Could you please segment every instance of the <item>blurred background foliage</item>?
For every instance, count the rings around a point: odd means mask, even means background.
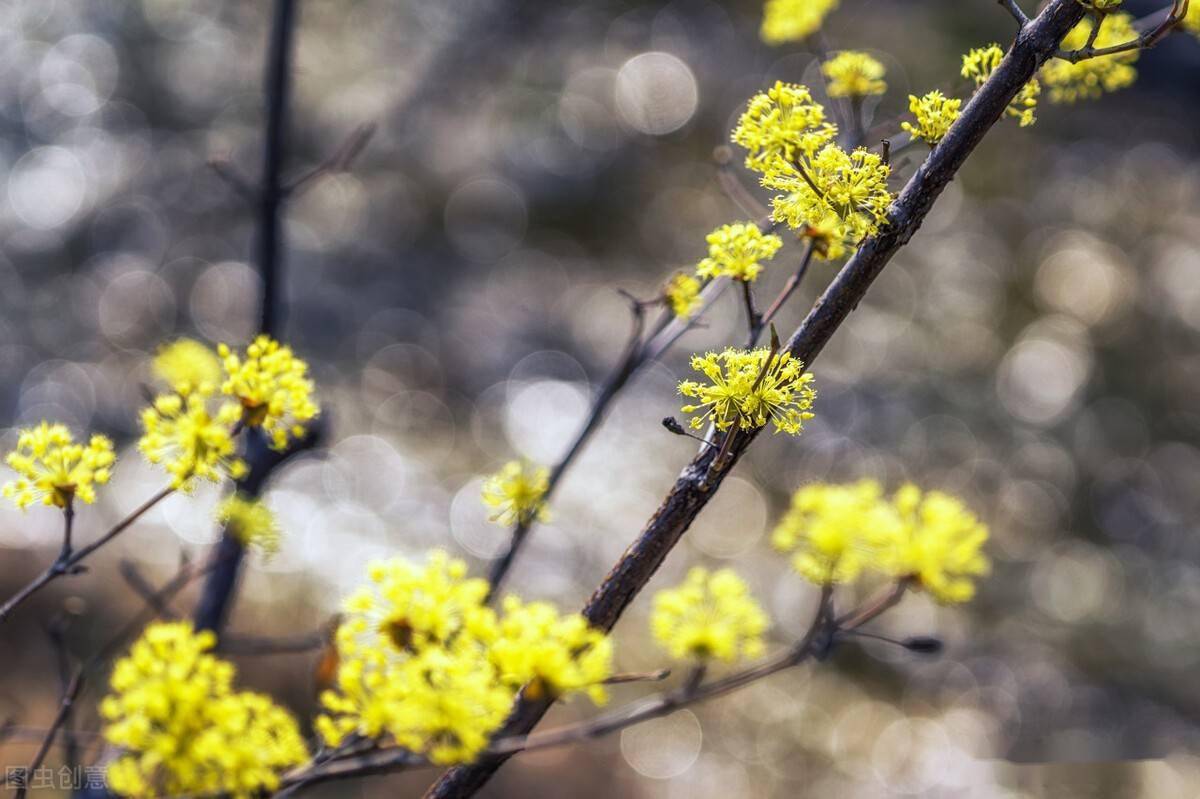
[[[1041,109],[1036,128],[1000,123],[817,363],[818,415],[801,439],[762,437],[650,586],[673,583],[694,563],[735,565],[771,609],[778,642],[801,632],[816,599],[764,540],[794,488],[807,481],[876,477],[893,486],[906,479],[960,493],[992,527],[995,571],[971,605],[945,612],[918,595],[876,625],[878,633],[943,635],[948,651],[934,661],[874,643],[844,646],[830,662],[775,677],[735,696],[585,745],[528,756],[505,767],[490,796],[1195,796],[1200,790],[1200,692],[1192,678],[1200,657],[1200,120],[1200,42],[1181,33],[1142,57],[1136,87],[1094,103]],[[371,557],[449,548],[484,569],[506,542],[479,502],[479,476],[516,454],[547,464],[560,456],[625,338],[628,313],[616,287],[649,297],[675,268],[694,266],[714,225],[746,217],[718,187],[713,157],[749,94],[778,78],[820,85],[805,47],[770,49],[758,42],[759,2],[303,0],[288,165],[297,176],[329,155],[356,125],[374,121],[378,130],[351,172],[317,180],[289,207],[286,340],[312,361],[331,426],[328,448],[290,464],[268,494],[287,531],[281,554],[252,564],[231,623],[233,631],[280,636],[320,629]],[[174,335],[241,343],[253,333],[258,282],[249,263],[253,210],[205,162],[256,175],[262,122],[259,87],[270,4],[210,0],[11,0],[0,9],[0,443],[11,449],[17,427],[45,418],[113,435],[122,451],[112,486],[79,514],[83,538],[158,489],[163,479],[132,450],[149,352]],[[633,383],[568,477],[508,583],[524,595],[578,607],[652,512],[692,448],[661,429],[690,353],[740,340],[741,312],[729,295],[699,329]],[[167,500],[80,577],[57,583],[1,628],[0,718],[13,724],[0,748],[4,764],[24,764],[57,703],[56,654],[43,629],[66,619],[68,649],[86,657],[140,607],[116,571],[124,557],[161,582],[214,541],[214,489]],[[994,1],[846,0],[825,29],[829,46],[868,49],[888,65],[889,92],[871,112],[871,138],[894,135],[909,94],[937,88],[966,97],[958,57],[969,47],[1012,38],[1013,22]],[[0,509],[0,593],[8,595],[53,557],[59,534],[55,513]],[[314,654],[236,658],[246,680],[312,715]],[[621,669],[655,668],[666,658],[650,644],[640,600],[616,630]],[[328,795],[417,792],[431,774],[330,787]],[[835,270],[820,263],[778,324],[789,331]],[[793,242],[764,274],[767,290],[783,282],[800,249]],[[76,729],[93,729],[98,673],[79,710]],[[921,153],[914,147],[898,165],[897,187]],[[635,685],[614,691],[619,702],[647,690]],[[570,703],[552,721],[590,712]],[[1136,14],[1163,4],[1129,1]]]

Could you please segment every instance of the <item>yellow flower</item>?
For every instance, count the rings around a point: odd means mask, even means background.
[[[960,114],[961,100],[947,98],[941,91],[932,91],[921,97],[910,95],[910,111],[916,119],[915,125],[907,121],[903,122],[901,127],[915,139],[922,139],[932,146],[941,141]]]
[[[966,602],[974,596],[972,577],[986,575],[990,568],[988,558],[980,551],[988,536],[988,529],[957,498],[937,491],[923,492],[910,483],[897,491],[891,503],[900,524],[878,527],[875,532],[881,547],[880,563],[885,571],[896,577],[911,577],[941,603]]]
[[[754,171],[766,173],[778,168],[777,161],[793,162],[802,156],[811,158],[820,149],[834,140],[837,134],[837,126],[826,121],[825,108],[813,100],[810,90],[804,85],[777,82],[766,92],[757,94],[750,99],[731,136],[732,141],[747,150],[746,167]]]
[[[221,523],[246,547],[257,547],[264,555],[269,556],[279,552],[281,534],[278,522],[274,514],[261,500],[246,496],[235,492],[221,502],[216,509],[216,520]]]
[[[353,634],[358,643],[339,641],[339,650],[345,653],[350,649],[366,647],[400,652],[423,648],[432,643],[445,642],[455,635],[480,607],[488,591],[486,580],[467,578],[467,567],[464,561],[450,558],[444,551],[434,551],[425,566],[416,566],[402,558],[371,562],[367,569],[369,584],[349,596],[344,605],[345,618],[339,630],[339,636]]]
[[[684,583],[674,588],[660,591],[654,596],[651,626],[655,638],[676,659],[717,659],[728,663],[741,658],[755,658],[761,655],[763,648],[762,636],[767,626],[767,616],[752,596],[746,583],[732,570],[722,569],[711,574],[703,568],[697,567],[690,570]]]
[[[763,268],[760,261],[772,259],[782,246],[782,239],[772,234],[763,234],[754,222],[725,225],[708,234],[709,256],[701,261],[697,268],[697,275],[705,279],[726,276],[732,279],[753,282]]]
[[[983,48],[974,48],[963,56],[962,76],[973,80],[977,89],[982,86],[1001,62],[1004,56],[1004,50],[996,43]],[[1020,127],[1032,126],[1036,121],[1035,113],[1038,99],[1041,92],[1041,86],[1037,79],[1033,79],[1024,86],[1005,110],[1005,115],[1018,119]]]
[[[886,73],[884,65],[867,53],[860,51],[839,51],[820,66],[828,81],[827,90],[830,97],[839,98],[862,98],[868,96],[881,95],[887,90],[887,84],[883,79]]]
[[[181,338],[160,348],[154,358],[152,366],[154,375],[173,390],[185,395],[196,391],[210,395],[222,381],[221,361],[213,350],[198,341],[187,338]]]
[[[1099,98],[1103,93],[1116,91],[1130,85],[1136,80],[1137,72],[1133,65],[1141,54],[1136,48],[1125,52],[1091,58],[1074,63],[1061,59],[1053,59],[1045,64],[1040,73],[1042,82],[1048,87],[1049,97],[1052,103],[1073,103],[1079,100]],[[1127,12],[1103,14],[1099,32],[1093,45],[1099,49],[1127,43],[1137,38],[1138,34],[1133,25],[1133,17]],[[1094,24],[1090,17],[1085,17],[1063,40],[1061,47],[1065,52],[1085,48]]]
[[[761,31],[761,37],[766,44],[777,45],[787,42],[802,40],[821,28],[827,15],[837,8],[840,0],[766,0]]]
[[[804,422],[813,417],[811,410],[816,396],[812,375],[804,371],[804,365],[786,352],[778,353],[767,362],[769,349],[739,350],[729,348],[722,352],[692,356],[691,369],[702,373],[710,382],[682,381],[678,388],[680,395],[697,399],[698,403],[684,406],[681,411],[686,414],[699,413],[689,421],[692,429],[701,429],[709,422],[722,432],[736,425],[744,430],[761,428],[771,421],[776,431],[798,436],[802,431]]]
[[[245,355],[241,356],[222,343],[218,349],[227,376],[221,388],[224,393],[239,399],[243,409],[242,420],[246,426],[261,428],[273,448],[282,450],[286,448],[289,437],[300,438],[305,434],[304,424],[317,416],[319,409],[313,398],[314,385],[307,375],[308,365],[294,355],[291,349],[264,335],[259,337],[247,347]]]
[[[474,641],[464,639],[447,648],[433,647],[389,663],[386,667],[369,659],[357,658],[341,663],[338,671],[338,691],[325,691],[320,701],[332,715],[319,715],[314,726],[328,746],[336,746],[352,734],[375,740],[389,735],[396,744],[415,753],[424,754],[435,763],[445,765],[470,762],[486,747],[492,733],[503,723],[510,710],[516,692],[497,681],[495,670]]]
[[[763,176],[763,186],[785,192],[772,200],[773,218],[803,232],[815,242],[817,255],[827,260],[834,260],[856,248],[863,239],[878,232],[885,222],[892,195],[887,186],[891,168],[879,155],[860,148],[848,153],[834,143],[825,147],[812,158],[803,158],[791,163],[777,161],[777,168]]]
[[[111,440],[102,435],[93,435],[87,445],[76,444],[67,426],[42,421],[37,427],[22,429],[19,433],[16,449],[7,455],[6,462],[18,475],[17,479],[6,483],[2,490],[4,497],[11,498],[22,511],[35,502],[67,508],[76,496],[88,505],[95,501],[95,485],[109,481],[111,465],[116,461]]]
[[[604,633],[589,626],[580,614],[560,616],[554,606],[544,602],[523,603],[514,595],[505,598],[498,636],[490,649],[490,655],[503,681],[515,687],[528,684],[526,695],[533,698],[541,694],[561,698],[582,690],[598,705],[608,700],[602,683],[612,674],[612,643]]]
[[[549,472],[546,468],[519,461],[509,461],[496,473],[486,478],[482,486],[482,499],[485,505],[493,510],[490,520],[502,525],[527,524],[535,520],[546,521],[548,517],[545,496],[549,487]]]
[[[772,546],[783,552],[793,553],[792,564],[796,571],[811,582],[821,585],[852,581],[866,568],[876,565],[877,551],[874,541],[881,527],[895,529],[897,522],[894,512],[882,499],[882,489],[874,479],[847,485],[814,484],[802,487],[793,496],[790,508],[772,533]]]
[[[663,289],[663,295],[673,314],[677,317],[683,319],[688,319],[704,304],[700,292],[702,286],[701,282],[694,277],[683,272],[677,272],[672,276]]]
[[[233,691],[234,666],[209,654],[217,639],[211,632],[195,632],[189,622],[150,624],[125,657],[116,662],[111,679],[111,692],[100,704],[105,739],[122,752],[107,768],[107,784],[117,794],[134,797],[224,794],[249,798],[278,789],[282,770],[306,761],[309,756],[294,718],[262,694]]]
[[[1188,7],[1188,10],[1182,22],[1182,27],[1200,38],[1200,2],[1195,2],[1195,0],[1191,0]]]
[[[194,477],[217,482],[226,475],[238,480],[247,473],[247,465],[235,455],[234,428],[241,417],[241,409],[234,403],[222,403],[215,415],[210,414],[206,398],[197,392],[186,396],[171,394],[158,396],[152,405],[142,411],[143,434],[137,447],[151,464],[163,464],[172,478],[172,487],[189,491]]]
[[[502,620],[482,603],[489,587],[485,581],[467,578],[465,564],[435,551],[426,567],[416,567],[401,559],[373,563],[369,568],[370,585],[348,597],[336,638],[338,665],[335,688],[320,697],[326,712],[317,718],[315,728],[327,744],[334,747],[352,735],[378,741],[390,737],[395,743],[441,764],[468,762],[477,756],[506,717],[521,684],[559,696],[581,689],[602,700],[601,683],[611,674],[611,643],[580,616],[562,617],[549,605],[508,600]]]

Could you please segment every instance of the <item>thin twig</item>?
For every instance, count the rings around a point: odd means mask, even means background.
[[[1057,50],[1054,56],[1072,63],[1099,57],[1152,48],[1174,29],[1179,26],[1187,14],[1190,0],[1174,0],[1171,7],[1163,10],[1165,15],[1162,21],[1154,25],[1135,39],[1115,45],[1099,48],[1093,46],[1103,20],[1102,14],[1094,24],[1088,41],[1084,47],[1070,51]],[[1151,20],[1149,16],[1139,20],[1137,24],[1143,24]]]
[[[1023,11],[1015,0],[997,0],[997,3],[1006,9],[1013,17],[1016,21],[1019,29],[1023,29],[1029,24],[1030,19]]]
[[[288,183],[283,190],[286,195],[295,196],[323,177],[349,171],[354,161],[365,148],[377,129],[376,124],[372,122],[357,126],[342,142],[327,159]]]
[[[28,777],[38,770],[53,744],[59,730],[70,716],[75,700],[83,686],[84,680],[83,668],[79,668],[76,672],[63,694],[58,711],[29,766],[24,771],[25,778],[17,788],[15,795],[16,799],[24,799],[28,788]]]
[[[836,277],[788,342],[788,353],[810,366],[850,312],[860,303],[873,281],[894,256],[913,236],[944,189],[1010,103],[1083,16],[1084,8],[1075,0],[1050,0],[1043,11],[1024,29],[998,67],[966,105],[956,123],[904,187],[878,234],[867,239]],[[685,467],[666,498],[582,610],[591,624],[602,631],[610,630],[715,493],[713,489],[757,436],[751,433],[741,437],[727,468],[712,476],[708,471],[715,454],[707,447]],[[426,794],[427,799],[461,799],[477,792],[503,763],[501,759],[450,769]],[[504,727],[504,735],[529,733],[549,708],[549,703],[521,698]]]
[[[173,488],[168,487],[163,489],[135,509],[94,542],[77,550],[72,550],[71,541],[74,513],[69,511],[65,513],[63,546],[57,559],[37,577],[8,600],[0,609],[0,623],[4,620],[13,610],[51,582],[64,575],[78,573],[83,570],[81,562],[125,530],[144,514],[173,492]]]

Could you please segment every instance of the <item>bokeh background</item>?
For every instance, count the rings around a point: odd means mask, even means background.
[[[807,481],[875,477],[893,486],[906,479],[960,493],[991,526],[995,570],[971,605],[946,611],[916,595],[875,625],[876,633],[940,635],[948,650],[933,660],[881,644],[845,645],[830,661],[777,676],[731,697],[585,745],[540,753],[508,764],[487,796],[1192,797],[1200,794],[1200,691],[1195,680],[1200,644],[1200,41],[1180,33],[1141,59],[1136,87],[1094,103],[1042,109],[1037,127],[998,126],[818,361],[819,414],[801,439],[761,437],[650,586],[676,582],[691,564],[734,565],[769,607],[780,646],[800,633],[816,599],[765,540],[793,489]],[[719,188],[713,158],[748,95],[777,78],[819,84],[811,52],[758,42],[759,2],[302,0],[288,173],[304,173],[364,122],[378,129],[351,172],[317,181],[289,206],[286,339],[313,363],[330,425],[326,450],[302,456],[275,478],[268,496],[287,533],[280,555],[252,561],[230,627],[236,634],[297,635],[320,629],[371,558],[450,548],[482,573],[506,541],[479,503],[480,477],[514,455],[549,464],[560,455],[625,340],[628,314],[616,288],[649,297],[673,270],[695,264],[714,225],[748,217]],[[133,450],[149,352],[174,335],[240,343],[253,333],[258,280],[250,262],[253,210],[206,163],[216,157],[251,178],[257,173],[262,122],[260,82],[270,4],[212,0],[10,0],[0,11],[0,440],[8,450],[18,427],[46,418],[113,435],[122,451],[112,484],[78,519],[84,540],[158,488],[163,478]],[[662,430],[690,352],[741,340],[739,307],[728,295],[700,328],[630,385],[567,479],[508,583],[513,591],[578,607],[648,518],[693,448]],[[201,487],[194,498],[171,498],[96,559],[89,574],[57,583],[0,628],[0,761],[24,765],[58,703],[57,656],[45,628],[60,628],[73,655],[88,657],[141,606],[116,571],[123,558],[159,582],[174,574],[182,551],[200,559],[217,536],[210,514],[218,492]],[[825,29],[828,47],[868,48],[888,65],[889,92],[872,112],[872,137],[894,134],[910,93],[939,88],[966,96],[957,61],[967,47],[1011,39],[1014,23],[994,1],[846,0]],[[0,509],[0,594],[10,594],[54,556],[60,531],[55,513]],[[314,653],[236,658],[244,680],[312,717]],[[656,668],[666,658],[649,641],[642,599],[615,630],[621,669]],[[328,795],[416,795],[432,773],[333,785]],[[84,752],[94,754],[99,671],[82,698],[74,729]],[[835,270],[819,264],[778,324],[790,331]],[[790,244],[763,277],[768,290],[782,283],[799,248]],[[594,711],[571,702],[549,721],[566,722]],[[652,689],[632,685],[613,692],[620,703]],[[915,148],[898,165],[897,185],[914,169]],[[1137,14],[1162,4],[1129,1]]]

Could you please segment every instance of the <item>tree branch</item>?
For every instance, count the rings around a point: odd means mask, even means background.
[[[839,326],[864,297],[869,286],[896,253],[913,237],[939,195],[1016,95],[1055,52],[1063,37],[1081,20],[1085,10],[1076,0],[1050,0],[1045,9],[1019,33],[1007,56],[968,103],[948,133],[912,177],[890,209],[885,227],[875,236],[866,240],[830,285],[787,344],[792,355],[810,366]],[[626,607],[633,601],[705,505],[755,435],[751,433],[741,435],[725,468],[709,475],[714,453],[707,447],[686,466],[667,497],[585,606],[583,613],[600,630],[610,631]],[[450,769],[426,794],[427,799],[446,799],[472,796],[505,761],[501,759]],[[501,735],[528,734],[550,706],[545,700],[535,701],[523,698],[517,703]]]
[[[1026,15],[1015,0],[997,0],[997,3],[1003,7],[1013,16],[1017,23],[1020,30],[1030,23],[1030,18]]]

